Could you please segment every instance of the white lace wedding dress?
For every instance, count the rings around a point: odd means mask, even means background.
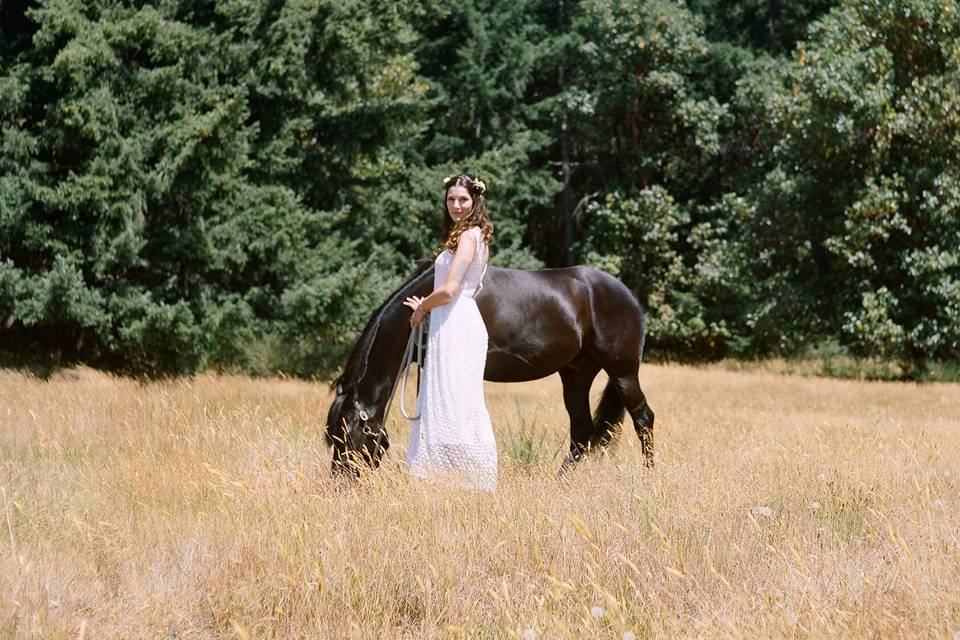
[[[410,473],[421,478],[445,482],[458,486],[493,491],[497,482],[497,454],[493,431],[483,395],[483,378],[488,342],[487,331],[474,298],[481,288],[487,260],[487,250],[478,227],[467,230],[477,240],[477,253],[464,278],[457,296],[446,304],[434,308],[430,314],[428,341],[417,407],[420,418],[413,421],[406,461]],[[445,283],[454,255],[448,250],[440,254],[435,261],[434,289]]]

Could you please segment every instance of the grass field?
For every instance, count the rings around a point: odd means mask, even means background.
[[[448,490],[410,480],[400,469],[408,428],[395,422],[387,467],[355,489],[339,490],[331,483],[321,426],[331,394],[324,384],[211,376],[143,385],[81,369],[43,381],[0,371],[0,636],[24,638],[476,638],[913,637],[960,638],[960,385],[873,383],[644,364],[641,379],[656,416],[656,469],[644,470],[633,429],[624,432],[608,455],[593,458],[559,482],[554,477],[566,443],[566,422],[556,377],[528,384],[487,386],[487,399],[500,445],[500,489],[493,495]]]

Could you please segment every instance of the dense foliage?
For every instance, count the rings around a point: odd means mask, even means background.
[[[441,177],[459,169],[481,174],[490,188],[497,264],[525,268],[583,262],[605,267],[633,287],[650,312],[650,355],[663,358],[699,359],[797,354],[826,343],[847,353],[895,360],[911,376],[931,362],[960,359],[960,7],[953,0],[807,0],[790,4],[749,0],[467,0],[455,4],[426,0],[332,2],[328,0],[16,1],[0,3],[0,351],[6,360],[42,356],[60,362],[81,360],[116,370],[160,374],[211,368],[321,375],[336,367],[370,311],[437,242],[442,212]]]

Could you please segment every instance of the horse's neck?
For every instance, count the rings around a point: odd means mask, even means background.
[[[359,396],[368,400],[370,404],[377,407],[380,415],[392,392],[401,364],[407,333],[408,323],[400,309],[390,310],[385,313],[369,353],[368,366],[362,379],[358,381],[357,386]]]
[[[403,286],[392,294],[388,300],[389,307],[382,309],[377,322],[379,323],[370,339],[373,341],[366,353],[366,364],[356,382],[357,394],[371,405],[383,410],[388,401],[399,371],[409,328],[409,312],[401,303],[408,295],[427,295],[432,288],[433,272],[432,267],[416,273]]]

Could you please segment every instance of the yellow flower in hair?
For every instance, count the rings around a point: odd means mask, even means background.
[[[457,176],[454,175],[447,175],[443,180],[443,182],[444,186],[445,186]]]
[[[471,180],[471,185],[475,190],[481,194],[485,192],[486,188],[485,183],[481,181],[477,176]]]

